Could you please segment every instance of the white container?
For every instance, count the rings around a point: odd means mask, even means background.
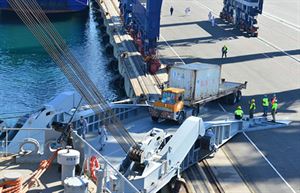
[[[169,76],[169,87],[181,88],[185,90],[184,100],[191,101],[201,100],[202,99],[211,96],[216,95],[219,91],[221,71],[221,67],[218,65],[198,63],[192,63],[190,64],[174,66],[170,69]]]

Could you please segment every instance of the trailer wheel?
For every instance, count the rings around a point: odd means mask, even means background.
[[[158,122],[158,119],[160,118],[151,116],[152,121],[154,122]]]
[[[185,115],[184,112],[180,112],[179,116],[178,117],[177,122],[180,126],[184,121],[185,119]]]

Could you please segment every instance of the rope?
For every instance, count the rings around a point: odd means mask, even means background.
[[[43,160],[41,161],[39,166],[37,170],[33,172],[33,173],[29,179],[23,183],[23,187],[22,192],[26,193],[43,174],[51,165],[53,161],[57,156],[58,152],[61,149],[59,149],[54,152],[54,154],[47,160]]]
[[[15,180],[6,181],[0,184],[0,190],[1,190],[0,192],[3,193],[21,193],[22,187],[22,178],[19,178]]]

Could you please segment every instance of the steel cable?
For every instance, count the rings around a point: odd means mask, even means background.
[[[85,71],[81,68],[80,64],[78,64],[76,60],[70,52],[63,39],[57,32],[54,27],[50,21],[46,16],[41,9],[37,8],[39,7],[37,3],[34,0],[32,1],[29,0],[28,4],[31,3],[36,7],[33,8],[39,10],[35,13],[39,13],[43,21],[46,25],[47,30],[55,36],[58,37],[58,43],[63,46],[64,51],[68,54],[69,57],[71,57],[71,61],[69,62],[73,63],[73,67],[75,67],[77,71],[78,72],[82,74],[80,74],[78,75],[82,78],[80,79],[86,81],[85,85],[91,86],[91,87],[93,91],[98,97],[105,106],[105,109],[107,109],[109,113],[108,116],[112,116],[114,120],[113,122],[118,122],[118,119],[115,118],[114,114],[110,108],[109,107],[105,100],[100,94],[94,84],[90,84],[91,80],[89,80],[87,75],[83,73]],[[120,125],[120,123],[117,124]],[[38,19],[40,18],[35,18]]]
[[[112,116],[112,124],[107,124],[108,129],[116,139],[123,149],[127,152],[131,146],[136,144],[132,137],[129,134],[127,130],[123,127],[121,123],[94,84],[89,78],[81,66],[77,61],[70,51],[62,38],[55,29],[53,25],[45,14],[36,2],[35,0],[19,1],[15,0],[8,0],[11,6],[16,12],[21,19],[28,27],[33,34],[39,41],[44,48],[53,59],[59,66],[68,79],[76,89],[88,103],[97,114],[102,111],[106,111],[108,116]]]

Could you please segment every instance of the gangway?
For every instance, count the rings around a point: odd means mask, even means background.
[[[150,193],[155,193],[170,182],[172,178],[187,170],[190,167],[209,156],[233,137],[241,132],[263,129],[273,128],[282,126],[282,124],[268,122],[267,118],[263,117],[255,117],[254,119],[236,120],[227,120],[203,122],[201,118],[192,116],[185,120],[185,122],[174,132],[167,133],[159,128],[155,128],[147,133],[147,135],[142,142],[139,142],[140,148],[131,150],[121,165],[121,172],[139,191]],[[123,192],[128,192],[126,186],[116,188],[119,189],[126,190]],[[115,183],[120,185],[123,183]]]

